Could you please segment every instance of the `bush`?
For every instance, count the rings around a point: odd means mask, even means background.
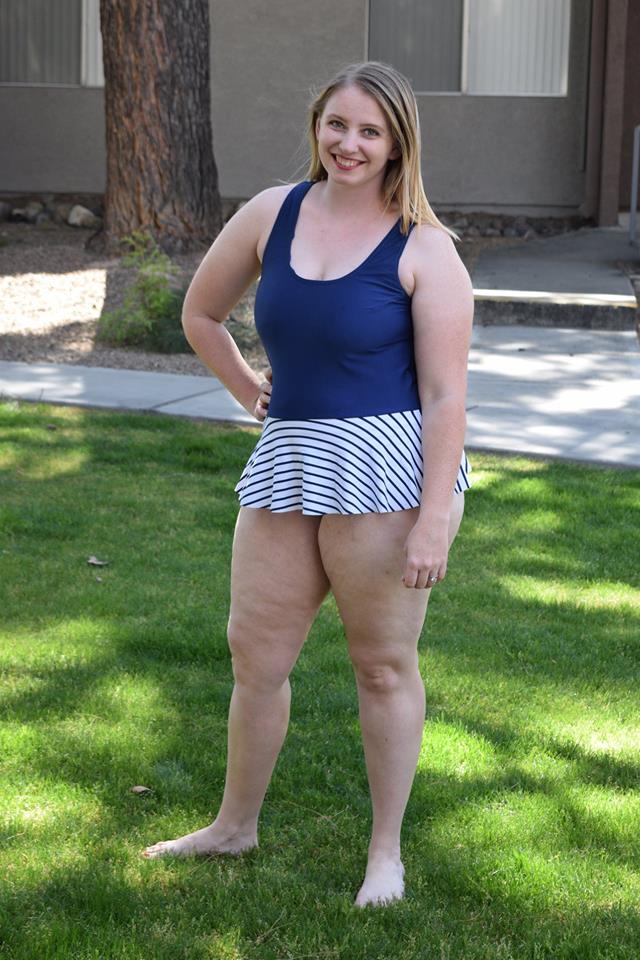
[[[98,323],[96,339],[100,342],[118,346],[135,346],[144,349],[167,353],[192,352],[181,325],[182,308],[188,286],[172,287],[171,280],[180,275],[180,271],[157,245],[151,236],[141,231],[135,231],[123,240],[132,249],[123,259],[123,265],[139,267],[134,284],[126,291],[122,307],[102,314]]]

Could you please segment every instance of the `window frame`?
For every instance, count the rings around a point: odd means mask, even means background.
[[[571,51],[571,30],[573,18],[573,0],[569,0],[569,13],[567,35],[567,54],[565,68],[563,72],[563,90],[557,93],[523,92],[477,92],[468,90],[468,55],[470,22],[469,17],[469,8],[470,0],[463,0],[460,72],[460,90],[450,91],[432,91],[414,90],[415,96],[426,97],[462,97],[527,98],[537,98],[566,99],[569,91],[569,74]],[[371,59],[370,46],[371,0],[366,0],[365,9],[364,61]]]
[[[68,83],[33,81],[0,81],[0,87],[59,89],[87,89],[104,87],[104,78],[102,58],[102,47],[100,27],[99,0],[82,0],[81,9],[81,29],[80,72],[81,78],[79,83]]]

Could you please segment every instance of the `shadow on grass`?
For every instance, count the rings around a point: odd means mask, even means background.
[[[335,956],[390,957],[383,911],[366,933],[352,930],[350,901],[361,876],[370,811],[357,714],[357,699],[335,603],[325,600],[293,677],[292,725],[264,808],[264,851],[243,859],[148,865],[136,880],[125,866],[154,818],[173,823],[192,816],[188,830],[207,822],[223,790],[226,716],[233,682],[226,642],[230,548],[236,512],[233,487],[258,433],[154,416],[73,413],[23,405],[3,417],[8,467],[3,472],[7,495],[2,506],[4,565],[10,592],[2,621],[17,637],[48,636],[52,647],[21,664],[9,654],[4,675],[27,688],[8,693],[0,706],[2,720],[29,726],[42,741],[24,756],[23,778],[73,784],[99,800],[102,815],[94,833],[96,863],[65,863],[45,879],[21,884],[12,908],[32,918],[42,903],[65,902],[62,926],[78,924],[83,910],[106,936],[110,924],[128,938],[142,915],[154,918],[158,956],[172,956],[188,942],[193,956],[203,955],[217,909],[225,916],[222,932],[237,931],[237,956],[277,957],[285,944],[257,940],[293,895],[322,903],[316,916],[324,932],[331,916],[334,929],[301,945],[352,951]],[[434,592],[424,634],[429,645],[473,681],[496,679],[586,693],[613,682],[630,691],[638,654],[638,614],[629,607],[579,608],[575,601],[516,594],[504,577],[563,582],[638,584],[626,523],[638,500],[638,472],[581,468],[561,464],[469,453],[482,483],[467,495],[466,513],[441,593]],[[556,804],[567,854],[604,856],[624,867],[637,866],[637,853],[623,848],[616,833],[578,808],[564,786],[524,770],[517,760],[535,746],[571,764],[565,781],[627,790],[637,788],[640,766],[624,758],[595,754],[552,735],[476,719],[469,710],[438,707],[438,717],[489,741],[501,772],[459,780],[418,771],[405,826],[406,843],[420,847],[431,823],[448,813],[506,793],[544,794]],[[394,921],[412,933],[430,920],[438,931],[443,904],[451,919],[450,937],[457,920],[467,923],[463,937],[477,937],[476,945],[544,936],[550,943],[539,956],[596,957],[608,944],[640,942],[639,916],[622,906],[553,912],[547,890],[509,895],[492,883],[477,847],[459,872],[445,851],[432,852],[433,889],[394,907]],[[88,711],[107,727],[125,723],[127,701],[141,736],[122,741],[82,726]],[[86,555],[100,550],[113,560],[101,573],[108,591],[88,595],[97,572],[86,567]],[[123,677],[151,692],[148,704],[115,697],[114,688]],[[46,844],[46,831],[34,825],[6,846]],[[316,810],[313,863],[301,863],[310,846],[308,815],[294,809]],[[128,787],[150,779],[156,793],[147,799],[132,796]],[[202,931],[192,924],[208,892]],[[583,503],[589,503],[589,525],[575,533],[584,520]],[[20,560],[30,561],[31,576],[20,575]],[[104,862],[104,845],[112,848],[114,863]],[[479,901],[485,912],[468,922]]]

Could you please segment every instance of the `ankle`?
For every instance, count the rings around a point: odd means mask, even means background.
[[[390,860],[399,863],[401,862],[401,852],[400,845],[387,842],[374,842],[370,843],[368,850],[368,861],[381,860]]]
[[[222,834],[228,839],[232,839],[238,837],[253,837],[257,836],[257,819],[252,819],[244,821],[222,817],[219,814],[210,826],[214,828]]]

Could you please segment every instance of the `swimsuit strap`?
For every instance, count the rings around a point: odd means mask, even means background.
[[[294,233],[302,200],[312,185],[314,181],[302,181],[294,186],[287,194],[278,212],[263,254],[263,266],[272,260],[276,262],[284,260],[285,264],[289,263],[290,248]]]

